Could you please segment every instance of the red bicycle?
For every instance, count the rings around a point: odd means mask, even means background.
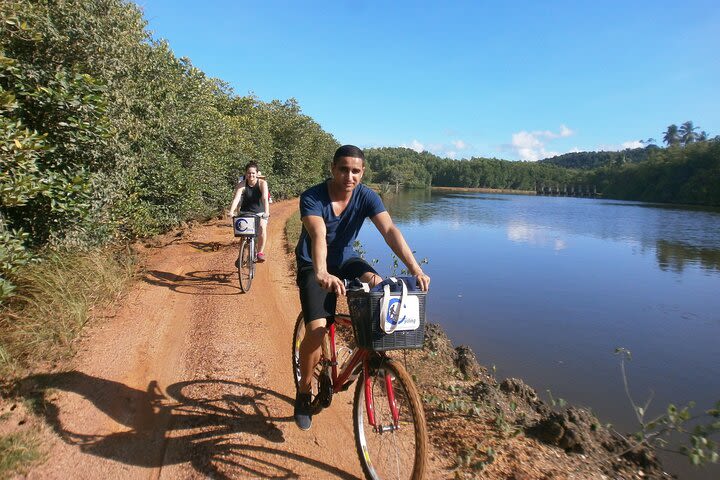
[[[334,394],[347,390],[357,378],[353,402],[353,421],[356,450],[366,477],[372,479],[422,479],[426,468],[427,438],[427,428],[421,400],[414,383],[402,364],[381,352],[356,346],[354,341],[351,316],[347,314],[335,314],[335,321],[328,329],[323,343],[321,360],[316,367],[312,383],[314,415],[330,405]],[[306,330],[301,311],[295,324],[292,346],[292,365],[296,390],[300,380],[299,349]]]

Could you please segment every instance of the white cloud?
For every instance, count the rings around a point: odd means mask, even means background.
[[[416,139],[409,144],[402,144],[400,147],[409,148],[418,152],[427,151],[444,158],[450,158],[454,159],[458,157],[460,151],[469,149],[470,145],[461,139],[455,140],[445,144],[441,143],[424,144]]]
[[[642,143],[638,140],[634,140],[636,141],[627,141],[622,143],[621,145],[622,149],[635,148],[640,148],[644,147],[643,143]]]
[[[406,144],[402,144],[401,147],[408,148],[409,148],[419,153],[425,150],[425,146],[417,140],[415,138],[410,144],[410,145]]]
[[[638,140],[632,140],[630,141],[626,141],[619,144],[604,144],[598,145],[597,150],[604,151],[617,151],[626,149],[631,148],[629,149],[636,148],[641,148],[645,146]]]
[[[528,161],[536,161],[541,159],[558,155],[558,152],[547,150],[545,145],[547,141],[558,138],[564,137],[568,137],[574,134],[574,131],[564,125],[560,125],[560,131],[556,133],[548,130],[542,131],[534,131],[530,132],[524,131],[517,132],[512,135],[512,144],[505,147],[516,153],[521,160]]]

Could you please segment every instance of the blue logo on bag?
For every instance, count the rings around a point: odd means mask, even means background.
[[[391,298],[388,304],[388,309],[386,322],[392,325],[397,325],[404,322],[406,319],[406,315],[399,319],[400,315],[399,309],[401,308],[399,298]]]
[[[246,218],[238,218],[236,221],[235,225],[235,229],[240,232],[244,232],[244,231],[248,230],[248,225],[249,223]]]

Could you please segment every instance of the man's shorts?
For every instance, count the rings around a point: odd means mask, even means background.
[[[316,282],[313,264],[298,264],[297,283],[300,293],[300,299],[305,323],[322,318],[327,319],[329,326],[334,320],[337,299],[335,293],[327,292]],[[359,257],[353,257],[344,262],[339,268],[328,267],[328,272],[341,279],[352,280],[360,277],[366,272],[378,273],[366,261]]]

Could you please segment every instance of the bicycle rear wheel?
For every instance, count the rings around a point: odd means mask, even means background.
[[[301,376],[300,365],[300,346],[305,334],[305,325],[302,311],[300,313],[295,323],[295,326],[293,331],[292,348],[292,366],[293,378],[296,390],[297,391]],[[319,378],[320,368],[316,366],[316,369],[313,381],[313,386],[317,385],[317,379]],[[316,393],[316,389],[314,388],[313,394]]]
[[[255,264],[254,259],[254,241],[253,237],[248,239],[243,239],[240,249],[238,264],[238,274],[240,287],[243,292],[247,293],[250,289],[254,275]]]
[[[383,359],[379,366],[370,368],[370,390],[376,426],[370,425],[366,409],[364,376],[359,379],[355,392],[353,407],[353,418],[356,448],[364,472],[367,478],[376,480],[401,479],[422,479],[425,473],[427,449],[427,429],[421,401],[414,384],[409,375],[402,365],[390,359]],[[393,399],[399,415],[397,422],[393,418],[391,400]]]
[[[352,352],[356,345],[354,339],[352,330],[350,326],[336,321],[335,326],[335,331],[336,353],[338,365],[338,369],[341,369],[350,357]],[[300,367],[300,346],[305,334],[305,325],[302,311],[300,313],[295,323],[293,331],[293,336],[291,350],[292,368],[294,384],[297,390],[301,376]],[[322,369],[320,364],[316,367],[312,382],[312,390],[313,396],[317,391],[317,386]]]

